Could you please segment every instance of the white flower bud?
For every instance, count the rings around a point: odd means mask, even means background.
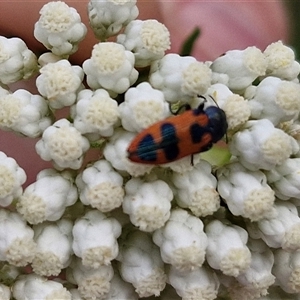
[[[300,219],[296,206],[292,202],[286,201],[276,201],[274,206],[275,208],[275,212],[272,217],[258,221],[257,223],[247,223],[247,229],[251,237],[256,239],[261,238],[269,247],[276,248],[281,248],[288,251],[292,251],[300,249],[300,237],[299,233],[300,229]]]
[[[260,298],[260,300],[299,300],[299,295],[298,293],[294,294],[296,293],[290,294],[292,293],[287,293],[281,289],[281,287],[277,285],[272,285],[268,290],[268,294]],[[295,278],[299,277],[297,276],[293,277]]]
[[[211,77],[212,73],[209,67],[205,64],[196,60],[194,57],[188,56],[183,57],[176,54],[166,54],[163,58],[152,63],[150,73],[149,81],[154,88],[160,90],[164,93],[165,99],[168,102],[174,103],[180,101],[183,103],[189,103],[195,96],[204,94],[207,90],[211,83]]]
[[[1,81],[0,83],[0,98],[4,96],[6,96],[10,94],[9,90],[8,90],[5,88],[1,86]]]
[[[76,184],[80,192],[80,199],[82,203],[86,205],[90,205],[95,208],[102,212],[107,212],[112,210],[122,205],[124,195],[123,182],[123,178],[118,172],[114,171],[110,164],[105,160],[99,160],[91,166],[87,168],[81,173],[77,176],[76,180]]]
[[[193,213],[197,217],[210,215],[217,211],[220,206],[220,200],[218,192],[216,191],[217,181],[215,177],[211,173],[212,169],[210,164],[203,160],[195,166],[194,164],[194,168],[184,173],[174,173],[172,177],[172,181],[177,188],[176,193],[176,200],[177,204],[181,207],[190,209]]]
[[[32,262],[32,267],[34,272],[39,275],[48,277],[49,276],[57,276],[61,271],[69,265],[72,253],[72,222],[66,219],[62,219],[55,223],[45,222],[41,224],[34,226],[35,237],[34,238],[37,244],[37,250],[34,258]]]
[[[274,253],[275,263],[272,271],[276,278],[276,282],[283,290],[289,294],[296,294],[299,298],[300,288],[299,276],[300,270],[300,251],[287,251],[283,249],[277,249]],[[289,299],[285,297],[284,299]]]
[[[10,300],[11,298],[11,291],[10,287],[3,284],[0,284],[0,299],[3,300]]]
[[[46,52],[42,54],[41,54],[38,59],[38,62],[41,67],[43,67],[48,64],[51,63],[55,63],[61,60],[62,60],[62,58],[58,56],[57,56],[51,52]]]
[[[111,265],[103,265],[95,269],[87,267],[83,265],[81,259],[78,258],[73,260],[71,264],[68,268],[66,273],[68,282],[78,285],[78,289],[80,296],[84,299],[94,299],[105,300],[110,290],[111,285],[110,281],[112,280],[114,273],[113,269]]]
[[[150,172],[153,167],[152,165],[146,165],[134,163],[130,161],[127,157],[128,156],[127,149],[131,140],[134,138],[135,134],[125,131],[121,129],[117,129],[114,134],[110,139],[108,143],[106,143],[103,153],[106,160],[110,162],[115,169],[119,171],[124,171],[128,172],[132,176],[136,177]]]
[[[116,219],[107,217],[99,211],[94,210],[87,213],[75,222],[73,229],[73,236],[74,238],[72,247],[76,256],[82,258],[82,262],[85,267],[96,269],[104,265],[110,265],[111,261],[117,257],[119,250],[117,240],[121,233],[121,225]]]
[[[218,191],[220,195],[225,201],[231,213],[237,216],[240,215],[253,221],[257,221],[267,217],[270,217],[274,211],[273,206],[275,199],[274,192],[268,184],[265,174],[259,170],[253,171],[248,170],[237,162],[226,165],[217,171],[218,185]]]
[[[34,233],[31,227],[28,226],[23,218],[19,214],[2,209],[0,211],[0,241],[1,239],[0,248],[0,261],[7,261],[11,264],[15,266],[25,266],[29,263],[31,263],[35,255],[36,245],[33,239]]]
[[[91,26],[93,30],[95,35],[99,40],[103,40],[111,36],[115,35],[126,25],[137,17],[139,12],[136,4],[137,0],[121,0],[123,1],[115,0],[90,0],[88,6],[88,14]]]
[[[31,224],[37,224],[46,220],[53,221],[59,220],[65,211],[65,208],[75,203],[78,197],[77,190],[69,173],[68,172],[60,173],[53,169],[44,169],[37,176],[37,180],[26,188],[22,196],[18,200],[16,207],[19,213]]]
[[[205,259],[205,252],[207,244],[207,237],[203,230],[203,222],[198,218],[189,214],[188,212],[182,209],[174,209],[171,213],[170,217],[166,224],[161,228],[155,231],[153,235],[153,240],[155,244],[159,246],[162,259],[164,262],[170,264],[181,271],[191,271],[198,267],[201,267]]]
[[[69,293],[70,292],[72,296],[72,300],[85,300],[83,297],[82,298],[78,289],[72,288],[74,289],[69,289]]]
[[[228,130],[235,130],[240,128],[250,117],[251,111],[248,101],[241,96],[237,94],[232,93],[229,88],[225,84],[217,83],[208,88],[207,94],[212,96],[217,103],[220,108],[224,110],[226,117],[228,125]],[[207,100],[211,102],[208,96]]]
[[[221,271],[226,275],[232,276],[236,277],[243,272],[250,266],[251,258],[251,253],[246,245],[248,238],[248,234],[246,230],[236,225],[226,225],[218,220],[214,220],[207,224],[205,229],[208,239],[208,246],[206,250],[206,258],[209,265],[213,268]]]
[[[138,71],[134,69],[134,54],[131,52],[126,50],[123,45],[111,42],[105,42],[94,45],[91,58],[86,60],[83,64],[83,69],[87,76],[87,82],[90,88],[95,89],[104,88],[113,96],[120,93],[124,93],[138,78]]]
[[[0,128],[3,130],[14,131],[22,134],[26,136],[34,138],[40,136],[43,131],[49,126],[51,125],[51,119],[48,115],[50,114],[48,108],[47,103],[44,98],[39,95],[34,95],[26,90],[20,89],[11,94],[0,97]]]
[[[123,33],[117,36],[117,42],[121,44],[128,50],[133,52],[135,56],[135,67],[145,67],[150,65],[154,60],[161,59],[164,55],[166,50],[170,49],[170,34],[168,30],[165,25],[161,23],[156,20],[134,20],[129,23],[126,27]]]
[[[35,38],[56,55],[61,56],[69,55],[75,53],[78,49],[78,45],[81,40],[83,40],[86,34],[87,30],[86,26],[81,21],[81,19],[75,8],[69,7],[65,2],[59,1],[53,1],[44,5],[40,11],[40,19],[35,23],[34,34]]]
[[[60,283],[56,281],[52,280],[47,280],[46,278],[33,274],[29,274],[20,276],[13,286],[12,291],[14,299],[19,300],[33,299],[46,300],[51,299],[68,300],[72,300],[71,295],[69,291]]]
[[[231,297],[234,299],[257,299],[264,295],[268,295],[268,289],[275,281],[275,276],[271,273],[274,262],[274,256],[272,252],[268,247],[262,240],[256,240],[250,239],[248,243],[251,253],[251,262],[249,268],[235,278],[240,285],[238,288],[239,290],[238,292],[240,297]],[[242,297],[242,295],[249,293],[249,297]]]
[[[280,165],[271,170],[265,173],[267,174],[268,182],[272,187],[275,192],[275,196],[283,200],[287,200],[290,198],[295,198],[300,199],[300,188],[299,184],[300,180],[300,158],[289,158]]]
[[[36,150],[43,160],[48,161],[52,160],[56,168],[61,169],[65,168],[78,169],[81,167],[83,160],[83,156],[90,146],[88,139],[82,136],[78,130],[66,119],[60,119],[51,126],[48,127],[43,133],[42,137],[36,144]]]
[[[280,79],[275,77],[267,77],[260,82],[255,91],[254,97],[250,99],[249,104],[251,108],[251,117],[257,119],[269,119],[276,127],[279,123],[291,120],[295,118],[299,115],[300,107],[300,87],[298,83],[286,81]]]
[[[164,265],[159,253],[159,249],[152,241],[150,236],[146,233],[139,231],[135,231],[133,230],[125,237],[122,245],[120,245],[120,253],[117,259],[120,263],[119,268],[120,274],[124,280],[131,283],[135,288],[136,293],[141,297],[148,297],[152,295],[159,296],[161,291],[165,288],[167,276],[164,271]]]
[[[0,35],[0,83],[7,84],[13,83],[23,79],[28,79],[37,72],[38,68],[36,55],[32,51],[28,49],[24,41],[19,38],[7,38]]]
[[[230,152],[239,159],[240,163],[250,170],[257,170],[259,169],[270,170],[283,163],[290,155],[295,154],[299,151],[299,147],[296,141],[290,136],[281,130],[277,128],[267,119],[263,119],[259,120],[252,120],[247,122],[240,131],[233,135],[232,139],[229,145]]]
[[[168,103],[164,100],[164,96],[162,92],[158,90],[152,88],[148,82],[143,82],[136,87],[130,88],[126,91],[125,96],[124,102],[119,105],[119,110],[122,124],[123,128],[129,131],[138,132],[148,127],[153,124],[170,116],[170,111]]]
[[[71,116],[74,120],[74,127],[79,130],[82,134],[91,133],[106,137],[110,136],[114,133],[114,128],[119,118],[118,104],[117,101],[111,98],[106,90],[102,89],[99,89],[94,92],[86,89],[79,92],[76,105],[72,107]]]
[[[295,54],[293,50],[289,47],[284,45],[281,41],[280,41],[269,44],[263,53],[267,62],[267,69],[266,74],[269,76],[276,76],[286,80],[293,80],[297,78],[300,72],[300,64],[295,59]]]
[[[27,177],[25,172],[17,163],[13,158],[9,157],[3,152],[0,151],[0,206],[9,206],[14,199],[18,198],[22,194],[23,190],[22,185],[26,180]]]
[[[193,157],[191,156],[187,156],[172,162],[161,165],[161,167],[166,168],[168,168],[177,173],[182,174],[188,172],[188,173],[192,171],[195,165],[197,165],[201,160],[201,156],[199,155],[193,155]],[[193,165],[191,162],[193,159]]]
[[[110,290],[105,299],[110,300],[119,300],[123,299],[138,300],[138,295],[135,293],[134,288],[131,284],[125,281],[116,273],[115,273],[110,283]]]
[[[173,194],[171,189],[166,182],[159,180],[148,182],[143,182],[141,179],[133,178],[126,183],[125,188],[125,195],[123,203],[123,212],[129,215],[131,222],[141,230],[151,232],[163,226],[170,216],[171,202],[173,198]]]
[[[229,78],[228,87],[232,90],[238,91],[246,88],[251,85],[254,80],[260,76],[265,75],[267,64],[263,53],[257,48],[253,46],[254,47],[249,47],[243,50],[232,50],[228,51],[223,55],[219,57],[212,63],[211,68],[213,72],[217,73],[226,74]]]
[[[217,298],[218,291],[220,284],[217,276],[208,266],[198,267],[193,270],[189,271],[183,271],[179,270],[172,266],[171,265],[168,275],[168,280],[175,289],[179,296],[180,295],[182,300],[198,299],[205,300],[212,300]]]
[[[84,75],[82,68],[78,66],[72,66],[68,60],[61,60],[54,63],[49,63],[40,69],[40,74],[36,80],[36,84],[37,88],[41,95],[45,97],[48,101],[50,107],[54,109],[59,109],[64,107],[69,106],[75,103],[78,91],[82,88],[82,82]]]

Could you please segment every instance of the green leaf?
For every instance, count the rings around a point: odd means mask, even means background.
[[[231,157],[231,153],[229,152],[228,148],[223,145],[215,145],[208,151],[204,152],[200,154],[201,159],[203,159],[209,162],[212,166],[215,166],[219,167],[229,162],[229,161]]]
[[[186,56],[191,55],[194,45],[196,41],[200,35],[200,28],[198,27],[197,26],[187,38],[184,42],[180,51],[180,55],[182,56]]]

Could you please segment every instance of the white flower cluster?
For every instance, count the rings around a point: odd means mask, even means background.
[[[87,31],[76,11],[61,1],[51,2],[43,7],[34,31],[35,37],[53,52],[37,58],[20,39],[0,37],[0,129],[37,139],[36,151],[43,160],[52,162],[53,166],[38,173],[35,181],[25,187],[26,173],[15,160],[0,151],[0,299],[116,300],[149,298],[195,300],[246,300],[297,299],[300,291],[300,86],[298,78],[300,67],[292,50],[279,40],[262,51],[255,47],[229,51],[212,62],[201,62],[190,56],[183,57],[175,53],[164,54],[170,47],[169,32],[164,25],[155,20],[136,20],[138,13],[136,1],[116,0],[91,1],[88,6],[90,25],[101,42],[94,46],[90,57],[80,66],[73,66],[67,59],[79,46]],[[177,139],[176,132],[164,131],[158,125],[153,133],[148,127],[171,116],[172,110],[200,106],[204,100],[205,108],[216,105],[225,112],[228,125],[225,144],[207,153],[183,158],[161,166],[159,158],[146,166],[128,160],[127,148],[137,134],[146,129],[142,146],[159,153],[164,146],[166,152],[175,150],[167,148],[169,140]],[[181,118],[176,129],[185,133],[183,140],[178,140],[179,152],[191,138],[190,128],[196,124],[203,147],[209,146],[210,136],[201,131],[213,117],[208,114],[198,118],[195,114],[189,119]],[[11,91],[7,85],[35,74],[38,69],[36,84],[39,94],[34,95],[25,90]],[[137,69],[142,67],[150,71],[147,82]]]
[[[76,10],[65,3],[61,1],[53,1],[44,5],[40,11],[40,19],[35,23],[34,34],[35,38],[54,54],[58,56],[67,56],[74,53],[78,50],[78,43],[85,38],[87,30],[86,26],[81,21],[80,16]]]

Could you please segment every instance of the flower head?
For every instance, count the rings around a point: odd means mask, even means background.
[[[122,124],[123,128],[129,131],[138,132],[161,120],[162,120],[169,116],[170,114],[168,103],[164,100],[164,94],[159,90],[153,89],[149,83],[144,82],[135,87],[129,88],[125,94],[124,102],[119,105],[119,110]]]
[[[27,177],[24,170],[20,167],[14,159],[6,156],[6,154],[0,151],[0,202],[1,206],[7,206],[11,204],[13,200],[20,196],[23,192],[22,185],[26,180]]]
[[[214,220],[206,225],[205,229],[208,239],[208,245],[206,255],[208,264],[214,269],[220,270],[226,275],[235,277],[242,273],[250,266],[251,258],[251,253],[249,249],[246,245],[248,237],[247,231],[237,225],[225,224],[218,220]]]
[[[123,203],[123,211],[128,214],[132,223],[143,231],[148,231],[150,232],[163,226],[170,216],[171,200],[173,199],[173,195],[172,191],[165,181],[159,180],[151,182],[143,182],[141,179],[133,178],[126,183],[125,188],[125,195]]]
[[[59,168],[66,168],[79,169],[81,166],[83,161],[83,157],[85,153],[89,148],[89,143],[87,138],[83,137],[80,133],[69,121],[65,119],[61,119],[46,129],[43,133],[41,140],[38,141],[36,145],[36,151],[44,160],[48,161],[52,160],[55,165]]]
[[[85,37],[87,30],[86,26],[81,21],[80,16],[74,8],[68,6],[65,2],[59,1],[53,1],[44,5],[40,11],[40,19],[35,23],[34,34],[35,38],[43,44],[46,48],[50,50],[56,55],[61,56],[70,55],[77,51],[79,42]]]
[[[300,158],[289,158],[277,167],[267,172],[266,173],[269,184],[271,185],[277,197],[283,200],[287,200],[293,198],[300,199],[299,179],[300,181]]]
[[[107,137],[112,135],[115,127],[119,119],[118,105],[116,100],[112,99],[107,91],[103,89],[98,89],[94,92],[86,89],[79,92],[76,103],[72,110],[71,116],[73,117],[74,121],[74,127],[79,130],[83,134],[94,134]]]
[[[180,101],[183,103],[189,103],[195,96],[204,94],[207,90],[211,83],[211,79],[212,73],[209,67],[205,64],[196,60],[194,57],[188,56],[184,57],[171,53],[165,55],[163,58],[152,63],[150,73],[149,81],[153,87],[163,92],[165,97],[166,101],[172,103]]]
[[[36,83],[38,90],[48,101],[50,107],[54,109],[59,109],[74,104],[76,100],[77,93],[82,87],[82,82],[84,74],[81,67],[77,66],[72,66],[69,61],[65,60],[61,60],[53,63],[49,63],[40,69],[41,75],[37,77]]]
[[[60,283],[56,281],[52,280],[47,280],[46,278],[33,274],[26,274],[28,275],[23,275],[18,278],[14,285],[12,289],[12,294],[16,300],[31,299],[36,299],[45,300],[52,299],[71,300],[71,295],[64,286]]]
[[[137,80],[138,74],[137,70],[134,69],[134,61],[135,61],[133,53],[125,49],[123,45],[111,42],[105,42],[94,45],[91,58],[87,60],[83,63],[83,69],[87,76],[87,84],[93,89],[103,88],[114,94],[123,93]]]
[[[27,47],[24,41],[19,38],[12,38],[8,39],[0,35],[0,83],[4,84],[8,84],[16,82],[23,79],[27,79],[34,75],[37,72],[38,68],[36,55],[30,50]]]
[[[110,281],[113,279],[114,271],[111,265],[103,265],[97,268],[92,268],[83,265],[81,259],[75,257],[68,269],[67,276],[67,280],[72,283],[78,285],[78,291],[80,295],[83,299],[105,299],[106,295],[109,293],[111,285]]]
[[[86,205],[90,205],[95,208],[102,212],[107,212],[112,210],[118,207],[122,204],[124,196],[123,182],[123,178],[120,174],[113,170],[110,164],[105,160],[100,160],[91,166],[90,166],[77,176],[76,181],[77,186],[80,192],[80,199],[82,203]]]
[[[171,265],[168,275],[168,279],[170,283],[175,289],[178,295],[180,295],[182,300],[197,299],[209,300],[216,299],[220,283],[217,276],[213,270],[206,266],[198,267],[191,271],[183,271],[179,270],[172,266]]]
[[[178,173],[174,172],[172,180],[177,189],[176,196],[176,201],[180,207],[188,208],[192,211],[194,215],[199,217],[204,216],[210,215],[214,212],[217,211],[220,206],[220,201],[218,192],[216,190],[217,181],[215,177],[211,174],[212,169],[210,165],[205,161],[200,161],[200,163],[196,164],[192,170],[182,173]]]
[[[300,72],[300,64],[295,59],[295,55],[292,49],[288,46],[284,45],[282,41],[278,41],[270,44],[271,45],[267,46],[263,53],[267,62],[267,67],[266,74],[269,76],[276,76],[282,79],[288,80],[292,80],[296,79]]]
[[[118,35],[117,42],[123,45],[128,50],[132,51],[135,56],[135,67],[142,67],[149,66],[154,60],[161,59],[164,55],[166,50],[170,49],[170,37],[169,32],[165,26],[165,25],[161,23],[156,20],[134,20],[129,23],[122,34]]]
[[[146,233],[139,231],[133,231],[124,238],[120,251],[120,255],[116,258],[120,261],[120,269],[119,267],[120,274],[124,280],[131,283],[135,288],[135,290],[140,297],[148,297],[152,295],[159,296],[161,291],[165,288],[167,278],[164,270],[163,263],[160,256],[158,247],[153,243],[150,236]]]
[[[282,80],[276,77],[268,76],[260,82],[258,86],[256,87],[254,96],[250,99],[249,104],[251,111],[251,117],[257,119],[268,119],[276,126],[281,122],[289,121],[293,119],[297,118],[300,110],[300,88],[299,84],[290,81]]]
[[[300,219],[296,206],[292,203],[288,201],[276,201],[274,207],[275,211],[271,217],[267,219],[260,220],[256,223],[247,223],[247,228],[250,235],[254,238],[261,238],[269,247],[276,248],[281,248],[290,251],[294,251],[300,249],[300,237],[299,233],[300,227]]]
[[[52,121],[49,115],[49,110],[46,102],[44,98],[39,95],[34,95],[26,90],[20,89],[11,94],[0,97],[0,104],[1,108],[0,115],[0,128],[3,130],[15,131],[29,137],[36,137],[40,136],[47,127],[51,125]]]
[[[283,249],[279,249],[274,252],[275,263],[272,272],[276,276],[278,284],[286,293],[291,294],[299,294],[300,290],[300,286],[299,277],[300,267],[299,263],[300,259],[300,252],[298,251],[293,252],[287,251]]]
[[[205,252],[207,244],[207,238],[203,230],[203,222],[198,218],[189,214],[188,212],[182,209],[174,209],[171,213],[170,217],[166,224],[161,228],[155,231],[153,235],[153,242],[160,247],[161,255],[164,262],[170,264],[177,269],[181,271],[191,271],[202,266],[205,258]]]
[[[77,190],[72,181],[71,175],[67,172],[59,173],[53,169],[44,169],[37,176],[37,180],[28,186],[18,200],[16,207],[19,213],[31,224],[37,224],[46,220],[51,221],[55,221],[60,219],[64,212],[65,208],[75,203],[78,195]]]
[[[258,48],[253,46],[254,47],[249,47],[243,50],[232,50],[228,51],[222,56],[221,56],[214,61],[211,66],[212,71],[219,74],[223,74],[228,76],[228,86],[231,90],[238,91],[242,90],[246,88],[251,85],[254,80],[260,76],[265,75],[267,66],[264,55]]]
[[[76,256],[82,258],[82,264],[86,267],[96,269],[104,265],[110,265],[111,261],[117,257],[119,249],[116,239],[121,235],[121,226],[117,220],[113,218],[107,218],[105,215],[98,211],[90,211],[81,218],[76,220],[73,229],[73,236],[74,238],[72,247]]]
[[[6,300],[10,300],[11,298],[11,291],[9,287],[4,285],[5,284],[0,284],[0,295],[1,299]]]
[[[102,40],[108,37],[115,35],[126,25],[137,17],[139,12],[136,4],[137,0],[104,0],[100,1],[96,0],[90,0],[88,6],[88,14],[91,26],[93,30],[95,35],[98,39]]]
[[[15,266],[25,266],[29,263],[31,263],[35,255],[36,251],[36,244],[33,239],[34,233],[33,229],[27,225],[23,218],[17,213],[13,212],[9,212],[8,210],[2,209],[0,211],[0,238],[1,242],[0,247],[0,261],[6,261]]]
[[[39,275],[44,276],[56,276],[60,273],[62,269],[66,268],[69,264],[71,259],[72,251],[72,222],[68,220],[61,219],[56,223],[45,222],[34,227],[35,236],[34,236],[37,246],[36,253],[34,258],[32,262],[32,267],[34,272]]]
[[[268,184],[265,174],[259,170],[255,171],[250,171],[238,163],[232,163],[220,168],[217,173],[218,183],[218,191],[220,195],[225,201],[232,214],[237,215],[241,215],[246,218],[248,218],[252,221],[257,221],[272,216],[273,212],[273,204],[275,200],[274,192]]]
[[[261,119],[259,120],[253,120],[246,122],[242,129],[233,136],[229,146],[232,154],[239,158],[240,162],[247,168],[251,170],[256,170],[261,169],[270,170],[276,166],[281,164],[293,154],[295,154],[299,151],[299,147],[296,141],[290,136],[281,130],[277,128],[267,119]]]

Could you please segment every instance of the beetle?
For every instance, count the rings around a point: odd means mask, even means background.
[[[175,161],[186,156],[209,150],[213,144],[217,142],[224,136],[227,131],[228,125],[225,113],[221,108],[214,106],[209,106],[204,109],[204,101],[195,109],[191,109],[190,105],[185,105],[186,111],[181,114],[170,117],[154,124],[138,133],[129,146],[127,150],[129,160],[138,163],[158,165]],[[193,160],[190,162],[193,164]]]

